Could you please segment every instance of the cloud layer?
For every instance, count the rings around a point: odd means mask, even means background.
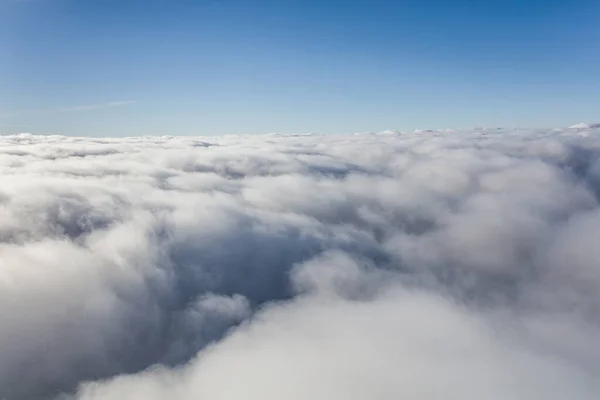
[[[503,130],[369,134],[338,136],[233,136],[217,138],[147,138],[99,139],[20,135],[0,138],[0,399],[135,399],[347,399],[597,399],[600,395],[600,246],[600,129],[588,126],[575,129],[537,131]]]

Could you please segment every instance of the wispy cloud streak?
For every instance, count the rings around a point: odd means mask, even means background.
[[[124,106],[137,103],[137,100],[129,100],[127,101],[115,101],[103,103],[73,106],[66,106],[42,109],[31,109],[12,111],[9,113],[0,113],[0,118],[5,118],[36,114],[49,114],[59,112],[71,112],[88,111],[107,108]]]
[[[64,112],[69,112],[86,111],[106,108],[123,106],[136,103],[138,101],[132,100],[128,101],[117,101],[99,104],[87,105],[83,105],[67,107],[62,107],[57,111]]]

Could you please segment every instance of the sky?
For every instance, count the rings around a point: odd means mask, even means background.
[[[0,91],[0,132],[93,136],[172,135],[211,135],[249,133],[341,133],[370,131],[457,128],[477,126],[530,127],[562,126],[600,120],[600,25],[600,2],[591,0],[471,1],[462,0],[374,1],[168,0],[0,0]]]

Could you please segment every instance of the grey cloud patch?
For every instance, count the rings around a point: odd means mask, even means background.
[[[0,397],[8,399],[199,399],[370,399],[505,398],[596,399],[600,394],[596,377],[600,364],[600,276],[596,240],[600,233],[600,129],[588,126],[575,129],[535,131],[503,130],[369,134],[338,136],[299,135],[236,136],[200,139],[179,137],[99,139],[15,135],[0,137]]]

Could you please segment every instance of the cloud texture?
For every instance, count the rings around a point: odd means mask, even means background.
[[[19,135],[0,138],[0,398],[101,400],[134,399],[286,400],[441,399],[596,399],[600,397],[600,204],[600,128],[584,126],[561,130],[532,131],[502,130],[368,134],[340,136],[235,136],[216,138],[151,138],[95,139]]]

